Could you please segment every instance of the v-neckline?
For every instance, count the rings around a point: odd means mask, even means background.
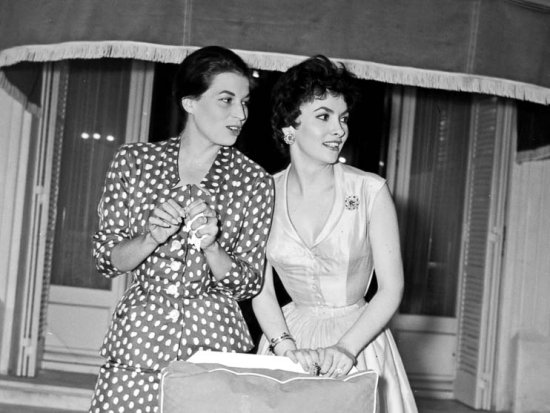
[[[343,205],[341,192],[342,176],[339,164],[334,164],[334,192],[333,203],[330,211],[318,234],[314,237],[313,244],[309,245],[300,234],[294,224],[290,215],[288,204],[288,178],[291,165],[288,166],[284,173],[283,190],[283,195],[282,204],[283,202],[285,216],[288,223],[295,235],[304,246],[309,250],[314,248],[326,238],[342,213],[343,208],[338,207]]]

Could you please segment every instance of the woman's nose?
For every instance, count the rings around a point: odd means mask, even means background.
[[[233,115],[233,116],[242,121],[246,120],[247,116],[247,108],[245,105],[241,104],[236,104],[234,108]]]
[[[339,121],[335,126],[332,134],[340,138],[344,136],[345,136],[346,132],[345,128],[343,126]]]

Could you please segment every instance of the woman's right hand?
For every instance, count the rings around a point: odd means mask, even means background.
[[[172,199],[166,200],[166,202],[156,205],[149,217],[147,225],[147,231],[145,235],[158,245],[162,244],[171,236],[179,230],[182,224],[184,215],[184,210],[177,202]]]
[[[294,350],[289,350],[285,351],[283,355],[291,359],[295,363],[300,363],[300,364],[304,371],[309,373],[313,375],[319,375],[320,371],[320,362],[317,350],[307,349],[296,349]]]

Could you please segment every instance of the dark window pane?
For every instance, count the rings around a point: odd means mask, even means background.
[[[58,176],[58,193],[56,207],[56,220],[52,269],[52,284],[87,288],[110,289],[111,281],[97,274],[92,257],[91,235],[97,230],[98,219],[96,210],[108,166],[117,148],[124,142],[128,104],[130,73],[130,61],[107,59],[103,60],[74,60],[69,63],[67,85],[62,92],[65,98],[60,98],[59,116],[62,127],[57,138],[61,148],[61,157]]]

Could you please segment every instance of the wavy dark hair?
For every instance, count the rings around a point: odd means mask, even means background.
[[[324,98],[329,94],[335,96],[342,96],[350,111],[359,98],[359,94],[356,84],[356,77],[341,64],[334,63],[323,55],[316,55],[290,68],[279,77],[272,90],[272,109],[271,124],[273,132],[273,137],[284,155],[288,157],[288,147],[283,140],[282,128],[290,126],[298,127],[297,118],[301,115],[300,107],[305,103],[311,102],[315,99]]]
[[[172,94],[175,101],[183,116],[183,125],[185,125],[187,114],[183,108],[181,102],[183,98],[188,97],[199,98],[210,86],[213,78],[218,74],[230,72],[242,75],[248,79],[252,89],[253,79],[251,75],[251,71],[245,62],[234,52],[226,48],[219,46],[206,46],[191,53],[180,63],[173,80],[172,89]]]

